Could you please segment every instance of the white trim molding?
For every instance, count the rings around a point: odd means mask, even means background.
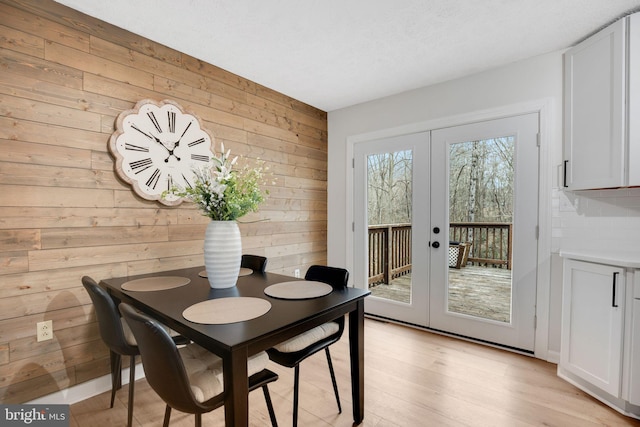
[[[30,404],[66,404],[70,405],[82,401],[111,390],[111,375],[109,374],[90,380],[36,399],[25,403]],[[145,377],[144,369],[142,363],[136,364],[136,381]],[[122,385],[129,384],[129,368],[122,369]]]

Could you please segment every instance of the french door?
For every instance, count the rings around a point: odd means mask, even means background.
[[[528,351],[534,349],[537,252],[538,114],[529,114],[360,143],[354,146],[354,283],[369,287],[372,293],[365,303],[365,311],[373,315]]]
[[[354,278],[356,284],[368,284],[374,295],[365,299],[365,308],[368,313],[417,325],[428,326],[428,281],[430,257],[428,237],[430,222],[429,217],[430,181],[429,168],[430,148],[429,144],[430,132],[424,132],[362,143],[354,146],[354,183],[354,233],[355,239]],[[411,274],[398,276],[395,284],[392,270],[403,267],[399,265],[411,264]],[[389,256],[398,246],[402,246],[402,256]],[[392,265],[390,258],[395,259],[399,267]],[[384,287],[389,294],[377,292]]]

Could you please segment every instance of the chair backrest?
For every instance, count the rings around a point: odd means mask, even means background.
[[[305,280],[317,281],[329,284],[335,289],[342,289],[347,287],[349,275],[348,270],[341,268],[317,265],[310,266],[305,275]]]
[[[130,305],[123,303],[119,306],[120,311],[132,330],[138,344],[147,381],[154,390],[170,407],[186,413],[204,413],[219,405],[225,394],[221,394],[216,398],[215,405],[212,400],[202,403],[197,401],[192,391],[188,375],[177,347],[173,340],[162,325],[150,317],[137,311]]]
[[[135,355],[139,354],[138,347],[129,343],[126,338],[119,311],[114,301],[108,293],[95,282],[95,280],[88,276],[84,276],[81,280],[84,287],[87,291],[93,303],[97,318],[101,337],[107,346],[113,351],[122,355]]]
[[[267,258],[262,256],[243,254],[241,261],[241,267],[248,268],[252,269],[255,272],[264,273],[266,268],[267,262]]]

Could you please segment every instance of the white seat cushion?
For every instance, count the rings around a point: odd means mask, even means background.
[[[124,334],[125,341],[130,345],[133,346],[137,346],[137,343],[133,334],[128,324],[125,319],[121,317],[120,319],[122,324],[122,327]]]
[[[221,358],[196,344],[189,344],[179,349],[190,383],[192,391],[196,399],[200,402],[208,400],[224,391],[223,362]],[[268,356],[265,351],[252,356],[248,360],[248,375],[250,376],[265,369],[269,360]]]
[[[129,345],[133,346],[137,346],[137,342],[134,335],[125,319],[121,317],[120,319],[122,324],[123,331],[125,340]],[[161,325],[169,334],[172,337],[176,337],[180,335],[180,334],[173,330],[163,325]]]
[[[283,353],[292,353],[303,349],[314,343],[319,341],[335,333],[339,330],[339,325],[335,322],[328,322],[303,333],[292,338],[273,347],[277,350]]]

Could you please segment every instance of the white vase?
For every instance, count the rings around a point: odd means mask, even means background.
[[[205,233],[204,244],[204,262],[210,287],[214,289],[218,289],[229,288],[235,286],[238,278],[241,262],[242,252],[240,232],[236,221],[211,221],[208,225]]]

